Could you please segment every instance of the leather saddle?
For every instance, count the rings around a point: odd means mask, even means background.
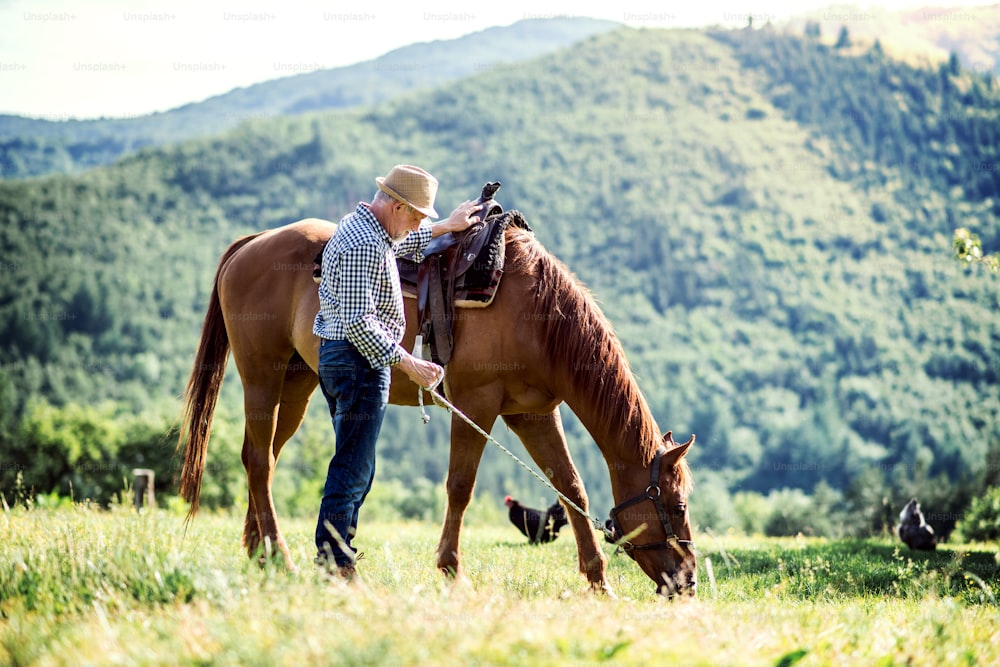
[[[444,366],[449,362],[454,344],[453,326],[456,307],[487,307],[494,299],[503,271],[505,230],[512,224],[530,231],[530,227],[518,211],[505,211],[493,197],[500,186],[499,181],[485,184],[477,203],[483,206],[475,215],[475,222],[462,233],[447,233],[433,239],[423,251],[424,259],[418,263],[413,256],[399,257],[397,263],[404,295],[416,298],[420,333],[433,361]]]

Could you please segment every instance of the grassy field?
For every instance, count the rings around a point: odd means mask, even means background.
[[[60,508],[0,511],[0,663],[15,665],[217,664],[228,665],[432,665],[677,664],[681,665],[988,664],[1000,663],[1000,611],[996,598],[1000,579],[995,546],[944,547],[934,554],[914,553],[886,541],[835,541],[698,535],[700,588],[698,599],[667,601],[654,596],[652,583],[624,556],[610,557],[610,575],[619,599],[593,596],[575,570],[575,545],[567,531],[554,544],[532,547],[506,522],[469,521],[463,544],[469,584],[450,585],[433,568],[438,525],[417,522],[365,524],[358,544],[367,554],[358,567],[366,585],[359,587],[323,580],[311,565],[312,521],[284,520],[283,529],[300,567],[299,572],[253,566],[238,550],[242,519],[233,515],[200,515],[184,535],[182,516],[163,510],[139,514],[122,506],[105,512],[80,505]]]

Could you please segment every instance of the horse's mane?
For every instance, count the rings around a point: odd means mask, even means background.
[[[614,438],[615,454],[626,460],[637,460],[645,465],[650,463],[662,442],[662,435],[635,378],[619,339],[588,288],[559,260],[551,254],[529,233],[519,229],[509,229],[507,233],[507,263],[535,278],[535,298],[526,317],[541,324],[548,356],[556,366],[568,369],[574,386],[591,387],[600,413],[623,425],[624,432],[634,432],[638,448],[629,445],[629,438]],[[682,486],[690,487],[689,469],[685,459],[681,459],[678,469]]]

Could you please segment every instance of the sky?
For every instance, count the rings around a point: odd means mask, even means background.
[[[496,26],[507,26],[524,19],[558,16],[592,16],[638,27],[742,27],[752,12],[755,24],[780,23],[803,11],[828,7],[831,0],[700,0],[668,3],[663,0],[575,0],[571,2],[508,0],[475,2],[451,0],[302,0],[0,0],[0,112],[56,120],[105,117],[133,117],[166,110],[259,82],[323,68],[340,67],[368,60],[412,43],[454,38]],[[914,9],[929,5],[947,7],[992,4],[1000,0],[861,0],[860,8]]]

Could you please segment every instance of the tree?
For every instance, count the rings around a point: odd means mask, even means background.
[[[846,26],[842,26],[838,35],[838,38],[834,48],[839,49],[847,48],[851,46],[851,42],[848,30]]]
[[[957,529],[963,539],[973,541],[993,541],[1000,538],[1000,486],[988,490],[984,496],[974,498],[965,514],[958,524]]]
[[[967,264],[977,263],[985,265],[993,274],[1000,274],[1000,252],[984,256],[980,237],[965,228],[957,228],[954,233],[953,243],[954,259]]]
[[[961,66],[959,58],[955,51],[951,51],[949,57],[947,68],[948,73],[952,76],[958,76],[961,72]]]

